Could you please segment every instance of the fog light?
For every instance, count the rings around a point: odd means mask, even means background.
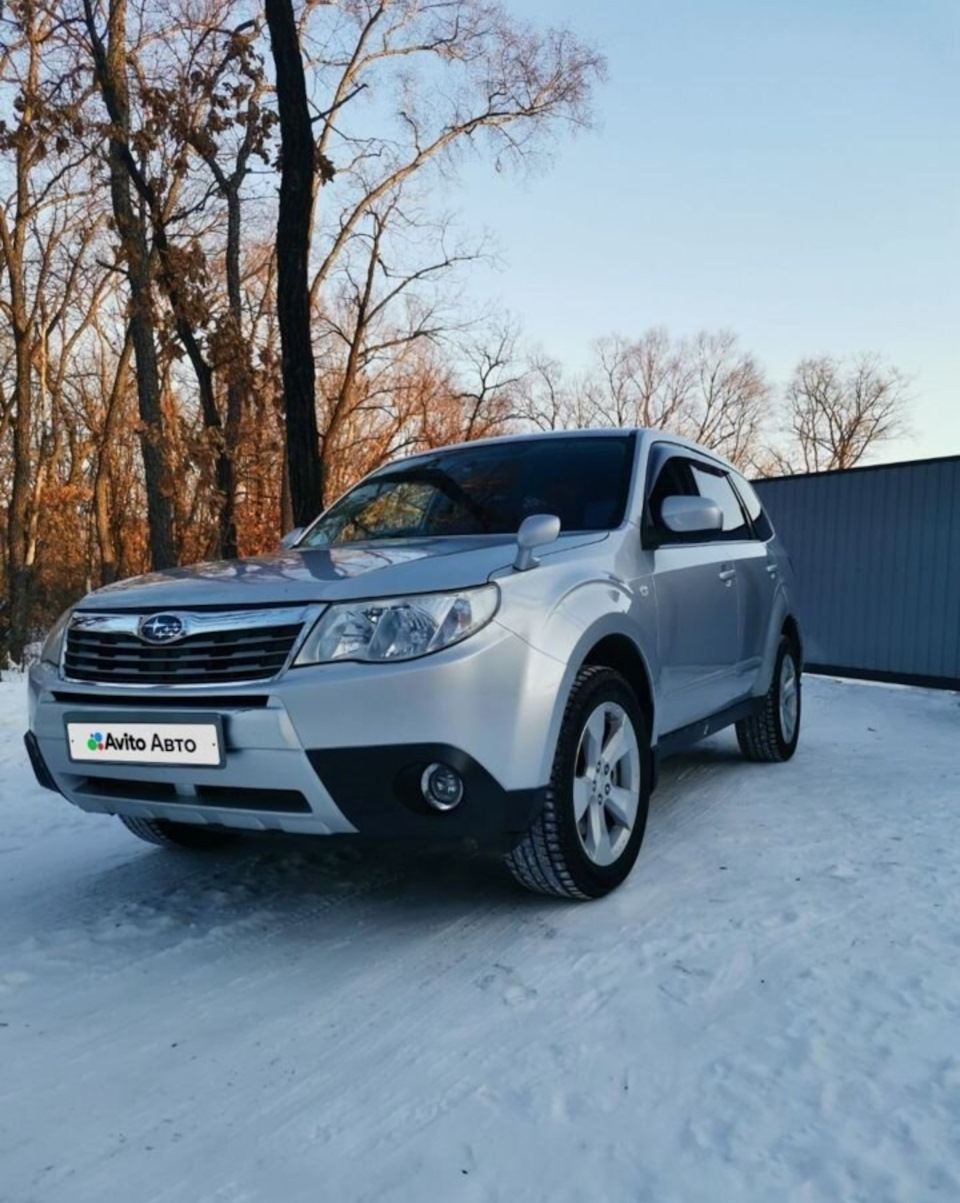
[[[462,801],[464,786],[460,776],[452,767],[435,762],[426,768],[421,777],[421,791],[426,802],[435,809],[441,811],[451,811]]]

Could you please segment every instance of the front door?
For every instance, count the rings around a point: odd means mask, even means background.
[[[659,547],[654,554],[654,582],[656,591],[661,675],[660,729],[661,733],[685,727],[725,708],[735,699],[740,645],[738,572],[725,544]]]
[[[732,705],[740,693],[738,670],[741,658],[740,584],[735,545],[739,532],[736,514],[744,521],[734,493],[730,493],[736,515],[722,501],[722,480],[718,480],[711,465],[685,453],[669,454],[660,465],[647,498],[646,519],[656,544],[653,559],[657,606],[661,696],[658,729],[666,733],[695,723]],[[665,497],[699,495],[718,501],[724,514],[724,531],[678,536],[663,527],[659,510]]]

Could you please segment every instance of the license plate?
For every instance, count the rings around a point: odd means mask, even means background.
[[[219,716],[197,716],[183,722],[166,714],[154,721],[131,721],[116,715],[85,716],[67,715],[66,727],[69,755],[72,761],[88,764],[136,764],[219,767],[224,764],[222,726]]]

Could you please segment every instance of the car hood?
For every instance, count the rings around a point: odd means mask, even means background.
[[[192,607],[270,605],[349,600],[465,588],[485,583],[492,573],[507,566],[515,555],[516,541],[511,535],[378,542],[312,549],[295,549],[234,561],[218,561],[151,573],[109,585],[87,596],[78,607],[84,610],[188,609]],[[540,554],[547,556],[606,537],[603,533],[564,535]]]

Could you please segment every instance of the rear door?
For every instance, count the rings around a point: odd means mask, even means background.
[[[644,539],[653,552],[653,572],[657,601],[660,684],[660,732],[666,732],[685,727],[725,708],[735,700],[739,693],[738,673],[741,642],[736,549],[724,532],[677,535],[662,526],[660,508],[667,496],[713,495],[719,490],[710,477],[710,467],[690,454],[663,444],[653,449],[644,516]],[[731,495],[742,525],[742,513],[731,489]],[[736,535],[736,526],[731,515],[731,533]]]

